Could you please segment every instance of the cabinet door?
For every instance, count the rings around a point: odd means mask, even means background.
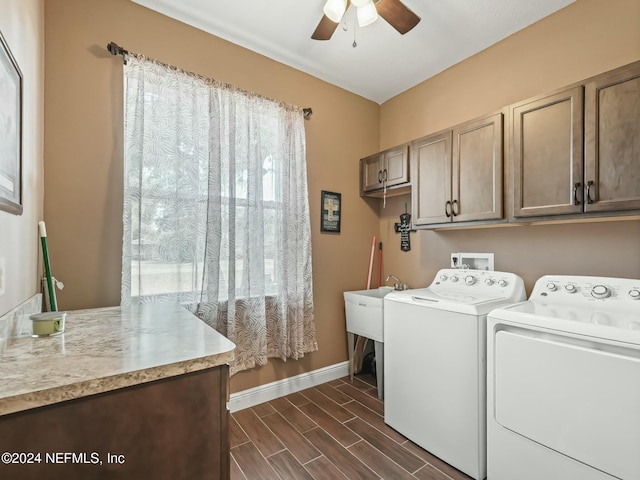
[[[409,182],[409,165],[408,146],[407,144],[383,152],[383,159],[382,163],[383,167],[383,179],[386,175],[386,181],[387,187]]]
[[[412,210],[415,224],[421,225],[451,222],[451,146],[452,132],[448,131],[424,137],[411,143],[411,163],[412,175],[414,180],[412,188]]]
[[[452,209],[453,221],[461,221],[499,219],[503,217],[502,199],[503,195],[503,118],[501,113],[492,116],[469,122],[453,129],[452,192]]]
[[[360,165],[362,186],[361,191],[364,192],[370,191],[382,188],[382,155],[379,153],[362,159]]]
[[[587,84],[585,103],[586,127],[585,178],[587,185],[585,196],[586,202],[585,211],[603,211],[640,209],[640,61],[597,77]]]
[[[510,152],[513,169],[514,217],[525,217],[577,213],[582,212],[583,153],[583,88],[581,86],[511,106],[511,123],[510,128],[512,151]]]

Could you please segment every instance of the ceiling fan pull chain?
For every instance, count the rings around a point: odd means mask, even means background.
[[[356,20],[357,22],[355,15],[354,18],[354,28],[353,26],[354,34],[354,38],[353,42],[352,47],[355,48],[357,47],[356,36],[356,27],[357,25]]]

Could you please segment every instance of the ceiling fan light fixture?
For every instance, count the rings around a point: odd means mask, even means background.
[[[323,12],[332,22],[339,23],[343,16],[345,12],[347,4],[347,0],[327,0],[323,8]]]
[[[372,0],[368,0],[363,5],[357,6],[357,12],[358,24],[360,27],[364,27],[373,23],[378,19],[378,13],[376,8]]]

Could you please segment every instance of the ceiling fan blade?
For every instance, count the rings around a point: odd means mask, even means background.
[[[313,33],[311,38],[315,40],[326,40],[330,39],[339,24],[332,21],[324,14],[317,27]]]
[[[380,0],[376,5],[378,14],[382,17],[401,34],[403,35],[413,29],[420,21],[420,17],[419,17],[399,0]]]
[[[338,23],[332,21],[324,14],[316,29],[312,35],[311,38],[315,40],[326,40],[330,39],[337,27]],[[350,4],[350,0],[346,0],[346,5],[345,12],[349,8]]]

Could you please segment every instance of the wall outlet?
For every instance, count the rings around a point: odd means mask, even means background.
[[[0,258],[0,296],[4,295],[5,291],[6,273],[6,266],[5,268],[6,263],[4,258]]]

